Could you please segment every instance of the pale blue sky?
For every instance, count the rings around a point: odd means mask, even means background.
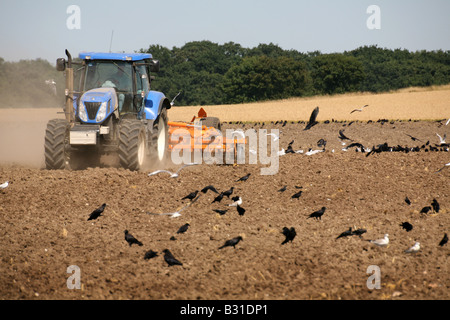
[[[161,1],[145,0],[70,0],[36,0],[0,0],[0,56],[8,61],[42,58],[54,63],[57,57],[63,57],[66,47],[76,57],[80,51],[109,51],[112,29],[114,33],[112,45],[112,52],[126,51],[130,53],[155,43],[168,48],[183,46],[186,42],[207,40],[221,44],[232,41],[249,49],[260,44],[275,43],[285,50],[294,49],[303,53],[318,50],[324,53],[352,50],[363,45],[376,45],[390,49],[427,50],[450,50],[450,1],[446,0],[272,0],[165,0]],[[371,30],[367,28],[366,22],[370,15],[366,11],[370,5],[377,5],[381,10],[381,30]],[[65,24],[70,15],[65,12],[70,5],[78,5],[81,11],[79,30],[69,30]]]

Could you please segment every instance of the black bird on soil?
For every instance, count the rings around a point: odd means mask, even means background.
[[[317,142],[317,146],[320,147],[325,147],[327,143],[327,141],[323,139],[321,139]]]
[[[230,189],[224,192],[223,191],[223,195],[228,197],[228,199],[233,192],[234,191],[234,187],[231,187]]]
[[[303,191],[299,191],[299,192],[291,196],[293,197],[290,198],[297,199],[301,196],[301,195]]]
[[[98,218],[103,212],[106,206],[106,203],[105,203],[98,208],[93,211],[90,215],[88,219],[88,221],[90,220],[94,220]]]
[[[360,228],[361,229],[354,230],[352,233],[352,235],[356,235],[360,237],[361,239],[362,234],[366,233],[367,231],[366,229]]]
[[[224,194],[222,191],[213,201],[212,203],[218,202],[222,202],[221,201],[223,198]]]
[[[443,239],[440,241],[439,246],[443,246],[448,242],[448,238],[447,233],[445,233]]]
[[[339,130],[339,134],[338,138],[342,140],[351,140],[351,139],[345,136],[343,132],[343,130]]]
[[[246,210],[238,205],[237,206],[237,210],[239,215],[242,216],[243,216]]]
[[[405,134],[411,138],[411,140],[415,141],[419,141],[423,142],[421,140],[408,134]]]
[[[199,191],[197,190],[193,192],[192,192],[186,196],[181,199],[181,200],[190,199],[188,200],[193,200],[197,195]]]
[[[427,207],[423,207],[420,212],[421,213],[427,214],[430,210],[432,210],[431,206],[425,206]]]
[[[241,181],[245,181],[249,179],[247,178],[249,178],[251,174],[249,172],[247,175],[242,177],[235,181],[237,182]]]
[[[152,250],[150,250],[146,252],[144,256],[144,259],[147,260],[151,259],[158,256],[158,253]]]
[[[202,193],[206,193],[209,189],[210,190],[218,194],[219,193],[215,188],[214,186],[210,185],[205,187],[201,190]]]
[[[439,213],[440,207],[440,206],[436,199],[433,199],[432,203],[431,204],[434,211],[434,212]]]
[[[244,239],[240,236],[239,236],[237,237],[236,237],[232,239],[228,240],[220,247],[218,248],[221,249],[225,247],[233,246],[234,249],[236,245],[242,240]]]
[[[409,198],[407,197],[406,196],[405,201],[408,205],[411,205],[411,202]]]
[[[352,231],[352,230],[351,226],[347,231],[342,232],[336,239],[336,240],[340,238],[354,235]]]
[[[286,236],[285,240],[280,244],[283,245],[290,241],[291,242],[293,241],[296,235],[296,232],[294,227],[289,228],[285,227],[283,227],[282,234]]]
[[[286,191],[287,187],[287,185],[285,185],[285,186],[278,190],[278,192],[282,192]]]
[[[321,221],[321,218],[324,213],[326,209],[326,207],[322,207],[321,209],[314,212],[310,214],[308,218],[316,218],[318,220],[320,219]]]
[[[168,264],[170,266],[178,265],[182,266],[183,264],[173,256],[173,254],[167,249],[165,249],[163,250],[164,254],[164,259]]]
[[[132,244],[136,244],[140,246],[144,245],[131,234],[126,230],[124,231],[125,235],[125,239],[128,243],[131,248]]]
[[[187,223],[185,224],[179,228],[177,232],[176,232],[177,234],[184,233],[187,231],[190,225],[191,224]]]
[[[311,129],[312,127],[318,123],[316,120],[317,116],[319,112],[319,107],[316,107],[312,112],[309,121],[303,131]]]
[[[213,209],[213,211],[220,214],[221,215],[227,214],[226,213],[228,210],[229,209],[225,210]]]
[[[408,232],[412,230],[413,228],[413,226],[408,222],[404,222],[399,225]]]

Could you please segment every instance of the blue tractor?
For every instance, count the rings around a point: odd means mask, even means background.
[[[149,166],[160,166],[168,157],[168,121],[167,110],[171,108],[171,103],[163,93],[151,90],[151,81],[155,78],[151,74],[159,71],[159,61],[154,59],[151,54],[137,53],[106,53],[84,52],[79,54],[79,59],[73,59],[66,49],[67,60],[59,57],[56,64],[57,70],[65,72],[66,83],[64,112],[66,119],[53,119],[48,122],[45,137],[45,163],[47,169],[78,169],[99,164],[101,155],[113,155],[121,167],[132,170],[139,170]]]

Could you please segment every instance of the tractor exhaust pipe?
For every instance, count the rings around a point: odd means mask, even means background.
[[[67,59],[66,78],[65,103],[65,111],[66,119],[71,125],[75,122],[73,103],[73,90],[74,90],[73,86],[74,82],[73,75],[72,61],[72,57],[68,50],[66,48],[65,52],[67,56],[68,60]]]

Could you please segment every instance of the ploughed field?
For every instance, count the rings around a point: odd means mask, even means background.
[[[282,299],[448,299],[450,282],[449,264],[450,244],[439,245],[445,233],[449,234],[450,210],[450,166],[437,173],[450,159],[450,154],[445,147],[434,148],[440,142],[436,134],[450,136],[450,125],[445,125],[447,119],[423,121],[396,120],[380,121],[355,120],[349,113],[347,121],[332,121],[332,117],[319,113],[320,123],[305,131],[305,121],[276,121],[283,118],[272,116],[273,121],[245,122],[226,119],[222,129],[255,129],[262,138],[262,129],[276,129],[280,132],[279,149],[287,149],[289,142],[294,151],[303,149],[304,153],[289,153],[279,157],[278,170],[274,175],[261,175],[261,170],[270,164],[211,165],[203,164],[184,168],[177,179],[165,174],[147,176],[150,171],[134,172],[110,167],[94,168],[78,171],[50,171],[43,169],[43,130],[47,120],[30,119],[19,124],[4,116],[2,121],[0,183],[10,180],[10,186],[0,191],[1,236],[0,299]],[[182,197],[211,184],[220,192],[234,188],[232,196],[213,203],[217,194],[211,191],[203,194],[176,218],[147,214],[175,212],[190,202]],[[386,142],[388,146],[417,147],[416,152],[357,152],[355,147],[342,151],[352,143],[359,143],[370,149]],[[67,280],[73,275],[66,270],[71,266],[79,267],[80,289],[68,289]],[[169,266],[164,259],[163,249],[168,249],[183,265]],[[296,228],[296,238],[284,244],[283,227]],[[228,206],[235,195],[241,197],[244,214],[240,215],[235,207]],[[369,288],[375,275],[370,266],[379,267],[380,289]],[[103,203],[107,204],[102,216],[88,221],[89,214]],[[390,242],[387,247],[379,247],[366,240],[381,239],[387,232]],[[439,212],[420,213],[423,207],[430,206],[434,198],[440,205]],[[129,245],[125,240],[124,229],[135,236],[143,245]],[[365,234],[336,238],[351,227],[353,231],[363,227]],[[226,241],[238,236],[244,238],[236,246],[219,249]],[[316,145],[321,138],[326,141],[325,151],[308,156],[305,151],[324,148]],[[323,207],[327,207],[321,219],[308,218],[310,214]],[[417,240],[422,248],[416,253],[405,253]],[[148,260],[143,257],[148,250],[158,251],[158,256]],[[399,225],[407,221],[414,227],[408,232]],[[189,229],[184,234],[176,231],[187,222]],[[339,130],[352,141],[339,139]],[[236,181],[250,172],[248,181]],[[223,216],[212,209],[228,210]],[[301,190],[300,198],[291,198]]]

